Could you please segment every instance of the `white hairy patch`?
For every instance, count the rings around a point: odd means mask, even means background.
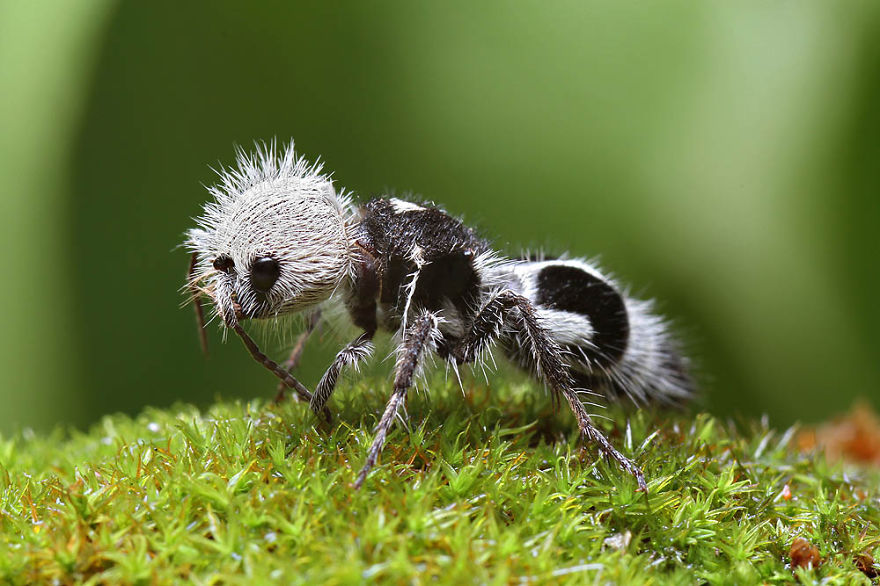
[[[541,326],[550,332],[554,341],[562,346],[567,344],[590,347],[594,346],[592,340],[594,333],[591,322],[588,317],[570,312],[538,307],[537,313],[541,321]]]
[[[656,399],[673,402],[687,399],[691,394],[687,381],[682,378],[682,374],[671,367],[675,360],[680,360],[687,364],[681,356],[677,341],[671,336],[669,324],[654,311],[653,301],[638,300],[625,296],[630,328],[629,344],[621,361],[609,375],[637,403],[647,400]]]
[[[392,205],[396,213],[402,213],[416,211],[421,211],[427,209],[417,204],[404,200],[396,198],[392,198],[389,200]]]
[[[485,298],[491,297],[500,290],[510,288],[510,281],[513,268],[517,262],[502,256],[493,250],[488,250],[477,254],[473,260],[473,265],[475,270],[481,279],[481,286],[485,294]]]
[[[213,299],[216,311],[226,321],[234,316],[233,303],[238,302],[245,317],[269,318],[300,311],[328,299],[338,287],[348,280],[352,272],[353,252],[349,234],[353,216],[351,202],[347,195],[336,191],[330,177],[322,173],[321,163],[312,164],[296,154],[292,142],[278,150],[274,142],[257,144],[255,153],[250,154],[238,149],[235,167],[219,169],[219,184],[208,189],[215,200],[206,204],[202,215],[197,219],[198,227],[188,231],[185,246],[199,257],[192,282]],[[280,264],[280,276],[268,292],[262,295],[251,286],[249,276],[251,263],[256,259],[269,256]],[[213,268],[213,261],[221,255],[230,256],[235,267],[227,274]]]

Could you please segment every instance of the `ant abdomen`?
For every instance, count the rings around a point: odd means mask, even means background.
[[[692,395],[692,383],[687,363],[669,332],[669,325],[653,311],[652,302],[630,298],[611,278],[583,259],[521,260],[506,266],[508,286],[531,301],[548,335],[560,348],[568,363],[575,387],[614,398],[627,397],[636,403],[651,401],[678,403]],[[514,339],[504,345],[508,355],[529,370],[534,371],[534,361],[530,349],[519,340]]]

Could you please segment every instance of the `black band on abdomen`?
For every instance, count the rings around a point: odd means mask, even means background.
[[[588,318],[594,331],[592,340],[596,348],[582,348],[600,364],[610,364],[619,361],[625,352],[628,344],[630,330],[626,307],[622,296],[607,282],[577,267],[559,264],[544,267],[536,277],[537,293],[535,301],[538,305],[551,309],[579,314]]]

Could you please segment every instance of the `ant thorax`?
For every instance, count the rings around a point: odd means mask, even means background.
[[[443,330],[451,334],[462,329],[462,324],[479,304],[486,289],[485,267],[492,254],[487,242],[477,236],[473,230],[436,207],[392,198],[372,200],[360,207],[355,242],[361,254],[355,269],[355,279],[348,305],[355,324],[368,331],[374,331],[378,327],[392,331],[398,330],[412,311],[427,310],[437,313],[445,323]]]

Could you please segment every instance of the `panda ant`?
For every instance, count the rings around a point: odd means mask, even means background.
[[[590,262],[577,258],[506,258],[469,227],[434,205],[381,197],[356,205],[348,193],[337,189],[320,164],[312,164],[296,154],[292,143],[280,149],[273,143],[259,143],[252,154],[239,149],[235,167],[218,171],[220,183],[208,189],[214,200],[205,205],[197,227],[188,231],[185,246],[193,253],[186,287],[193,299],[202,331],[204,326],[200,297],[207,296],[223,326],[236,332],[253,358],[281,379],[279,399],[287,386],[320,417],[329,418],[327,405],[341,373],[371,356],[377,330],[396,332],[398,342],[391,395],[375,429],[375,436],[354,485],[360,489],[377,459],[396,416],[429,352],[448,362],[457,374],[459,365],[477,363],[496,345],[514,362],[547,385],[556,401],[564,400],[573,412],[582,436],[636,479],[640,491],[648,491],[642,470],[618,451],[594,424],[580,396],[584,393],[612,400],[625,397],[640,405],[651,400],[675,404],[690,397],[693,386],[688,364],[665,320],[654,312],[652,302],[635,299]],[[320,319],[322,306],[341,302],[360,334],[340,350],[312,393],[290,373],[305,340]],[[240,325],[244,320],[270,320],[304,311],[311,317],[288,362],[281,366],[265,355]]]

